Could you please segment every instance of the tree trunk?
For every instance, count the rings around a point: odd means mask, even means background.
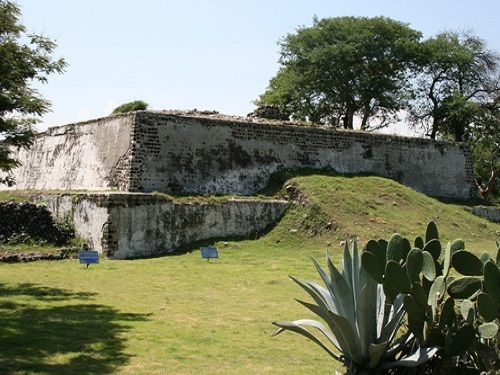
[[[495,180],[499,173],[500,173],[500,169],[493,169],[492,168],[490,177],[485,187],[482,186],[481,181],[481,180],[477,178],[475,179],[475,183],[480,193],[483,198],[487,198],[493,191],[495,186]]]
[[[435,115],[433,117],[433,121],[430,136],[431,139],[435,140],[439,125],[439,118]]]
[[[347,129],[353,129],[353,119],[355,111],[355,109],[353,106],[349,106],[348,105],[346,114],[344,118],[344,128]]]
[[[366,131],[367,129],[367,122],[369,118],[368,110],[367,112],[366,110],[363,116],[361,124],[361,130]]]

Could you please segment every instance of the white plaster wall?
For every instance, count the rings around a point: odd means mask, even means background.
[[[95,190],[107,190],[113,188],[126,191],[150,192],[154,191],[208,194],[234,194],[251,195],[265,187],[272,173],[289,169],[309,168],[313,169],[328,168],[341,173],[365,173],[391,178],[430,196],[458,199],[470,199],[474,193],[472,166],[466,145],[421,139],[285,125],[254,124],[249,122],[141,111],[133,114],[110,117],[52,129],[37,138],[31,150],[22,150],[17,154],[23,166],[12,171],[17,183],[14,189]]]
[[[37,194],[32,197],[32,202],[44,204],[57,217],[69,217],[74,223],[76,235],[86,241],[92,249],[116,259],[136,258],[170,253],[194,242],[212,238],[245,237],[261,232],[281,218],[288,206],[287,202],[278,200],[233,200],[226,202],[210,204],[180,204],[146,194],[96,193],[86,193],[82,194]]]
[[[132,129],[133,116],[115,116],[82,123],[53,128],[35,138],[33,145],[29,150],[24,149],[16,150],[13,156],[23,164],[11,172],[16,182],[12,189],[49,190],[104,190],[113,187],[110,177],[121,158],[125,157],[129,149]],[[8,189],[5,185],[0,185],[0,189]]]
[[[69,219],[73,222],[76,236],[85,240],[89,245],[91,249],[102,252],[103,230],[104,226],[108,219],[108,209],[105,203],[107,198],[103,195],[81,194],[77,195],[53,194],[37,194],[31,199],[36,203],[46,205],[53,215],[62,218]]]
[[[119,259],[149,256],[170,253],[186,245],[205,239],[231,237],[246,237],[260,232],[278,220],[284,213],[287,207],[287,202],[270,200],[260,201],[243,201],[233,200],[225,203],[215,204],[178,204],[170,202],[110,208],[110,227],[117,236],[117,248],[112,257]]]

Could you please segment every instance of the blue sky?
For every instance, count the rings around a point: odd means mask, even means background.
[[[279,38],[301,25],[310,25],[314,14],[321,18],[349,15],[360,16],[387,16],[409,24],[427,37],[447,29],[471,29],[486,41],[490,48],[500,51],[500,29],[499,24],[500,0],[465,1],[461,0],[381,0],[324,0],[295,1],[291,0],[180,0],[176,1],[164,0],[18,0],[23,16],[23,22],[30,31],[43,34],[56,40],[59,46],[56,55],[65,57],[69,65],[64,75],[49,77],[49,83],[40,87],[41,93],[53,103],[52,112],[45,115],[39,129],[106,115],[115,107],[125,102],[140,99],[147,101],[152,109],[207,109],[229,114],[245,115],[253,109],[252,101],[265,89],[269,80],[278,69]]]

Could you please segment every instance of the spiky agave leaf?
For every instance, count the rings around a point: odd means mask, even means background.
[[[360,352],[363,357],[369,357],[369,350],[370,344],[376,340],[376,332],[373,328],[376,324],[376,296],[373,294],[376,293],[376,286],[372,283],[366,283],[363,288],[358,298],[356,310],[356,318],[357,332],[360,338]]]
[[[383,368],[406,367],[416,367],[421,365],[427,362],[430,358],[436,354],[439,349],[435,347],[429,348],[418,348],[415,352],[410,355],[396,361],[383,364],[382,366]]]
[[[405,312],[404,308],[404,295],[400,294],[396,298],[393,305],[392,305],[388,314],[389,318],[387,323],[382,327],[379,335],[378,336],[378,340],[391,342],[395,337],[403,321],[404,316]]]
[[[355,240],[350,251],[345,245],[341,273],[328,256],[327,258],[328,273],[313,259],[314,264],[326,287],[324,287],[310,281],[300,281],[291,277],[316,303],[312,303],[301,301],[297,301],[327,324],[309,320],[300,320],[292,322],[278,322],[273,324],[281,328],[277,333],[287,330],[298,333],[316,343],[332,356],[346,365],[349,373],[354,372],[359,373],[364,372],[368,373],[373,369],[379,367],[381,362],[398,355],[410,342],[409,335],[403,335],[404,340],[396,339],[397,333],[402,324],[405,311],[403,307],[404,295],[397,295],[393,297],[393,304],[387,304],[384,292],[383,286],[376,283],[368,274],[361,265],[360,259]],[[320,338],[306,328],[318,329],[322,336]],[[388,351],[393,356],[388,356]],[[334,352],[338,350],[341,354]]]
[[[291,322],[273,322],[272,324],[280,328],[272,335],[275,336],[287,330],[298,333],[302,335],[318,345],[324,350],[331,356],[338,361],[343,362],[342,358],[336,353],[328,347],[319,339],[313,334],[305,328],[303,326],[313,327],[320,331],[330,342],[336,349],[340,351],[339,345],[336,339],[320,322],[313,320],[302,319]]]
[[[359,337],[348,320],[342,316],[329,311],[320,310],[316,305],[298,300],[297,301],[310,310],[310,311],[319,316],[324,320],[328,322],[328,324],[332,329],[332,333],[335,335],[344,354],[358,364],[362,364],[365,360],[361,355]]]

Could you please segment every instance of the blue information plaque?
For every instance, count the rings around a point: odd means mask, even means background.
[[[207,259],[207,261],[212,258],[218,258],[218,252],[216,248],[214,247],[207,246],[205,247],[201,247],[201,252],[202,258]]]
[[[80,263],[87,264],[87,268],[89,264],[98,264],[99,262],[99,256],[97,251],[86,250],[82,250],[80,251],[79,252],[79,259]]]

